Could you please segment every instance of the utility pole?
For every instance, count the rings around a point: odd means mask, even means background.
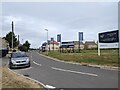
[[[13,38],[14,28],[14,24],[12,20],[12,52],[13,50]]]

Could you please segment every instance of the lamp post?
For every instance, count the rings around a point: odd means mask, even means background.
[[[45,29],[46,32],[47,30],[47,45],[46,43],[47,49],[47,56],[48,54],[48,29]]]

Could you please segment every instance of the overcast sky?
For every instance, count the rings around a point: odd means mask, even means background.
[[[4,36],[9,32],[11,31],[11,23],[13,19],[15,26],[15,34],[18,35],[19,33],[21,43],[22,43],[26,40],[27,40],[31,43],[31,47],[36,48],[40,47],[41,43],[44,43],[42,42],[46,41],[46,31],[43,29],[48,29],[49,31],[49,39],[52,37],[54,37],[56,41],[57,34],[61,34],[62,36],[62,41],[73,41],[73,40],[77,41],[78,39],[78,32],[80,32],[82,31],[84,35],[84,41],[93,40],[97,40],[97,34],[100,32],[110,31],[118,29],[118,3],[116,2],[69,2],[43,2],[35,2],[37,3],[29,2],[15,2],[9,2],[11,3],[5,2],[7,3],[2,3],[2,36]]]

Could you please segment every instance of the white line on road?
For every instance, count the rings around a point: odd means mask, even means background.
[[[37,64],[34,60],[33,63],[39,66],[43,66],[42,65],[38,63]]]
[[[47,88],[51,89],[55,89],[56,87],[50,85],[46,85]]]
[[[98,75],[97,74],[87,73],[75,71],[67,70],[58,68],[52,67],[51,66],[52,69],[61,71],[74,73],[87,75],[93,76],[97,77]]]

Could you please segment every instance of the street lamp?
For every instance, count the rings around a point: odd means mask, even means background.
[[[47,56],[48,54],[48,29],[45,29],[46,32],[47,30],[47,45],[46,43],[47,49]]]

